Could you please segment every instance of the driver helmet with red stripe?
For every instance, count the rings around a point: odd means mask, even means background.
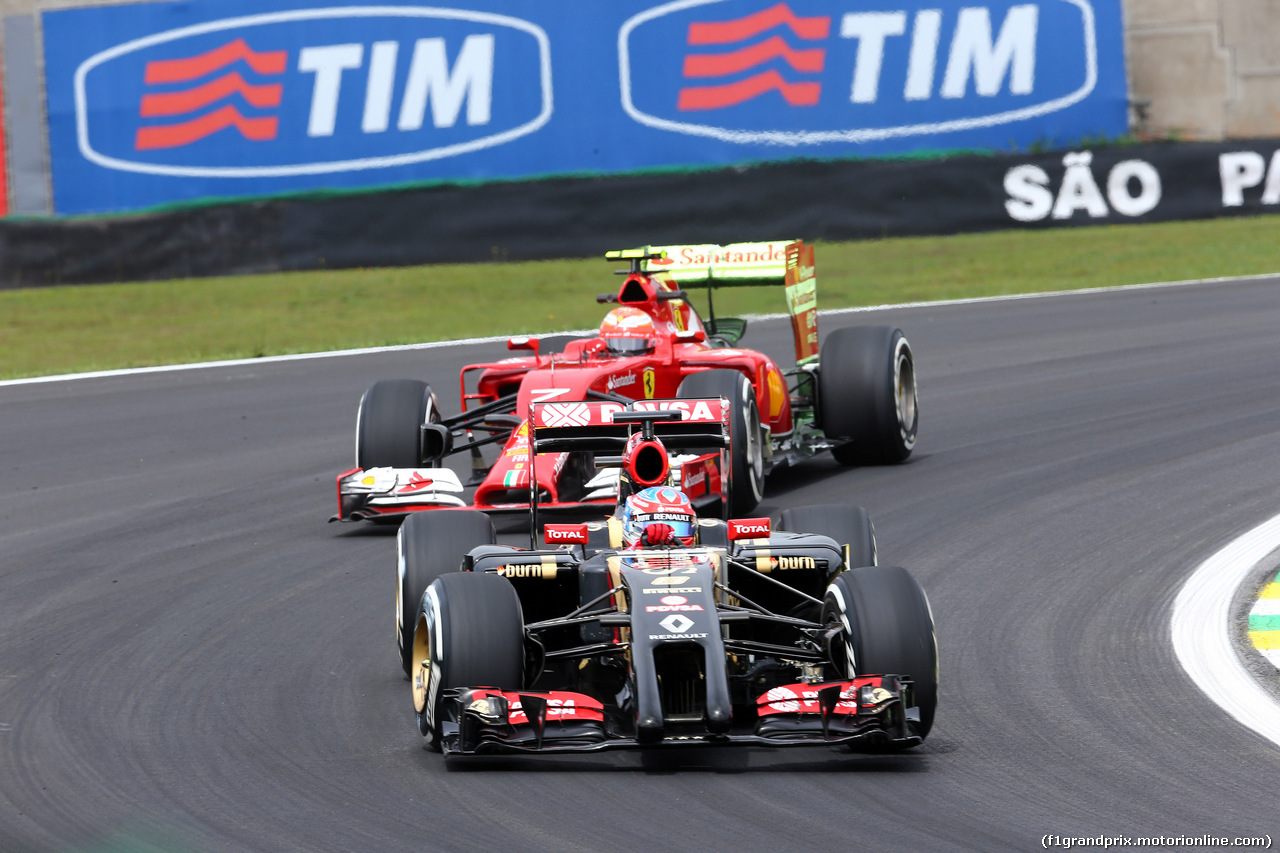
[[[645,312],[635,307],[625,306],[614,309],[607,314],[598,333],[604,341],[610,353],[623,356],[631,356],[651,353],[657,344],[657,332],[653,319]]]

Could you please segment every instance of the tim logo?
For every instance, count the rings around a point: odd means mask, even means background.
[[[83,157],[105,168],[158,175],[231,178],[320,174],[402,166],[497,146],[538,130],[550,119],[552,108],[550,46],[544,30],[522,19],[482,12],[423,7],[351,6],[270,13],[223,19],[146,36],[100,52],[79,64],[74,79],[78,146]]]
[[[618,36],[623,107],[636,122],[659,129],[736,143],[796,145],[866,141],[971,130],[1036,118],[1074,105],[1093,92],[1098,80],[1095,17],[1090,0],[897,0],[871,11],[866,3],[811,0],[678,0],[644,11],[625,22]]]

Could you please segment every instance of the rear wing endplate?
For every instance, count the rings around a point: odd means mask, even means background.
[[[818,358],[818,342],[814,248],[799,239],[755,243],[653,246],[607,252],[606,258],[612,260],[638,260],[642,271],[652,276],[668,279],[684,290],[693,287],[731,287],[783,285],[794,334],[797,365]]]

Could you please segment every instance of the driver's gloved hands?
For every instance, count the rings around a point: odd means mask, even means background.
[[[674,528],[664,523],[651,523],[644,528],[641,539],[642,544],[652,546],[677,544]]]

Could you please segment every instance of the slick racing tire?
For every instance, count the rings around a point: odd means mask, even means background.
[[[886,326],[840,328],[828,334],[822,346],[819,365],[819,413],[824,434],[828,440],[842,443],[832,449],[833,456],[844,465],[900,462],[909,457],[915,445],[918,425],[917,390],[912,351],[900,329]]]
[[[414,705],[426,749],[440,751],[444,721],[457,722],[456,710],[446,696],[450,689],[461,687],[489,687],[509,691],[521,689],[524,669],[523,620],[519,598],[509,581],[497,574],[462,572],[440,576],[427,589],[420,604],[414,634],[412,688]]]
[[[743,374],[731,369],[713,369],[690,375],[681,382],[677,394],[679,398],[685,399],[722,397],[729,401],[732,409],[731,420],[731,452],[728,517],[739,517],[750,513],[762,499],[764,491],[764,450],[759,411],[754,389]]]
[[[365,470],[378,467],[415,468],[423,465],[421,428],[424,423],[441,421],[436,398],[427,384],[418,380],[399,379],[375,382],[365,393],[359,406],[356,433],[356,466]]]
[[[780,515],[779,529],[790,532],[816,534],[826,536],[843,546],[848,546],[846,568],[877,565],[877,550],[874,528],[867,512],[864,508],[852,505],[811,505],[784,509]]]
[[[474,547],[496,543],[496,538],[492,520],[484,513],[472,510],[421,511],[410,515],[401,525],[397,538],[398,561],[397,565],[396,636],[398,652],[406,676],[411,674],[413,631],[418,605],[427,587],[437,578],[446,573],[459,571],[464,556]]]
[[[836,678],[881,674],[908,675],[913,679],[915,703],[921,713],[917,732],[922,738],[928,734],[932,725],[937,701],[938,669],[936,637],[929,603],[921,586],[906,569],[889,566],[873,566],[852,569],[837,576],[826,592],[823,610],[823,624],[839,624],[845,630],[832,641],[831,662]]]

